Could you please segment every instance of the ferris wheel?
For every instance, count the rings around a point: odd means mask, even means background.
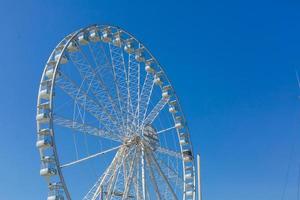
[[[134,199],[148,200],[155,199],[172,199],[195,200],[196,181],[194,159],[188,127],[174,89],[161,66],[146,47],[133,36],[121,28],[107,25],[93,25],[67,35],[55,48],[52,52],[43,71],[38,94],[36,119],[37,123],[37,141],[36,145],[39,150],[41,162],[40,176],[45,177],[49,189],[48,200],[79,199],[87,200]]]

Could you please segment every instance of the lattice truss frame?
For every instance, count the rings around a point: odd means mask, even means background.
[[[37,116],[37,147],[40,153],[41,163],[40,174],[45,177],[49,190],[48,200],[79,199],[71,195],[70,188],[63,171],[96,158],[106,159],[107,154],[113,155],[107,167],[99,177],[95,177],[96,181],[84,195],[83,200],[138,199],[146,200],[155,199],[174,199],[195,200],[195,174],[193,149],[186,121],[175,92],[163,69],[147,48],[134,37],[124,30],[117,27],[105,25],[94,25],[81,29],[67,36],[55,47],[48,60],[43,72],[38,95]],[[74,133],[107,141],[112,141],[112,146],[101,151],[81,157],[63,164],[61,164],[61,154],[58,136],[60,128],[71,131]],[[65,94],[64,98],[59,94]]]

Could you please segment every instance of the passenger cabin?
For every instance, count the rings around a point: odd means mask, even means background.
[[[39,97],[43,99],[49,100],[50,98],[50,87],[46,87],[46,88],[41,89],[39,93]]]
[[[169,103],[169,112],[172,113],[177,113],[178,111],[177,101],[175,100],[171,101]]]
[[[93,42],[99,42],[100,41],[100,37],[98,31],[98,29],[97,28],[93,28],[93,29],[89,31],[89,40]]]
[[[183,155],[183,159],[185,162],[189,162],[193,161],[193,158],[191,150],[184,150],[182,151]]]
[[[188,136],[186,134],[182,133],[180,135],[180,144],[182,145],[186,145],[190,142],[188,142],[188,137],[187,139]]]
[[[139,62],[144,62],[145,61],[144,52],[144,48],[143,47],[141,48],[136,49],[135,54],[135,59]]]
[[[51,167],[45,167],[47,168],[42,168],[40,171],[40,175],[42,176],[46,176],[47,177],[52,176],[57,174],[57,170],[55,168]]]
[[[178,116],[175,118],[175,127],[176,129],[180,129],[184,127],[184,123],[182,117]]]
[[[133,43],[134,39],[133,38],[129,38],[131,39],[128,39],[125,41],[124,50],[125,51],[130,54],[132,54],[134,51],[134,47]]]
[[[50,129],[46,128],[42,129],[41,128],[38,132],[39,135],[44,136],[52,134],[51,133]]]
[[[122,44],[122,42],[120,32],[118,32],[114,34],[113,40],[113,44],[116,46],[120,47]]]
[[[79,32],[77,39],[78,37],[78,41],[80,45],[86,45],[90,42],[89,41],[88,37],[85,32],[81,32],[80,34]]]
[[[75,41],[71,41],[67,47],[67,51],[71,52],[75,52],[79,50],[79,48],[76,42]]]
[[[160,85],[160,87],[163,83],[162,79],[163,73],[164,72],[160,71],[156,73],[155,74],[154,78],[154,82],[156,85]]]
[[[154,73],[155,71],[151,65],[150,63],[146,63],[145,67],[145,71],[148,73]]]
[[[46,102],[41,103],[37,106],[39,109],[48,110],[50,109],[50,102],[48,101]]]
[[[64,196],[62,195],[56,194],[58,195],[52,195],[48,196],[47,200],[64,200]]]
[[[46,123],[50,121],[50,119],[48,113],[39,113],[38,115],[37,113],[36,120],[40,123]]]
[[[57,62],[59,62],[61,64],[66,64],[68,61],[68,59],[66,55],[61,53],[63,52],[61,50],[57,50],[59,51],[55,52],[54,60]]]
[[[171,95],[171,93],[170,93],[172,88],[171,87],[170,85],[166,85],[168,86],[164,86],[162,92],[162,97],[165,99],[169,99]]]
[[[45,149],[51,147],[52,147],[52,142],[48,139],[41,139],[36,142],[36,147],[40,149]]]
[[[102,30],[101,35],[101,40],[104,42],[108,42],[106,43],[111,42],[112,39],[111,34],[111,30],[108,28],[104,28],[106,29]]]

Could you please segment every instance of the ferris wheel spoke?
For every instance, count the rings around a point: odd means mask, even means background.
[[[169,101],[169,98],[161,98],[160,100],[154,107],[150,112],[146,118],[146,119],[143,120],[142,124],[145,125],[152,124],[153,122],[159,114],[161,111]]]
[[[103,189],[103,184],[108,176],[110,175],[114,168],[117,164],[118,163],[119,163],[122,158],[124,154],[124,148],[120,148],[117,152],[108,168],[105,171],[102,175],[93,186],[89,191],[84,197],[83,200],[90,200],[95,199],[100,195],[102,195]]]
[[[142,122],[146,114],[148,107],[154,84],[154,77],[151,73],[147,73],[144,82],[141,92],[140,97],[138,100],[139,101],[137,110],[136,110],[135,114],[135,118],[136,118],[138,123]]]
[[[182,157],[181,153],[177,152],[174,151],[166,148],[161,147],[157,147],[156,152],[164,154],[175,158],[182,159]]]
[[[115,120],[111,118],[111,116],[107,113],[103,109],[102,105],[97,102],[93,99],[84,91],[65,75],[61,73],[59,74],[61,74],[59,78],[58,78],[56,82],[59,87],[67,94],[72,98],[74,99],[76,103],[82,107],[87,111],[93,116],[101,122],[101,124],[106,130],[120,133],[120,130],[119,130]]]
[[[116,106],[102,79],[98,76],[98,74],[94,68],[92,66],[88,60],[87,57],[80,47],[79,49],[81,51],[74,53],[70,53],[69,55],[70,59],[79,72],[82,78],[82,79],[86,81],[88,85],[90,85],[93,96],[95,96],[97,100],[102,103],[105,110],[109,115],[114,116],[119,120],[118,112],[116,110]],[[98,69],[99,68],[101,67],[96,64]],[[77,55],[81,53],[81,56]],[[105,63],[106,66],[109,63]],[[78,46],[80,46],[79,43]]]
[[[128,69],[128,91],[130,98],[130,102],[131,112],[133,113],[135,109],[136,109],[138,105],[138,101],[140,92],[140,66],[139,62],[136,61],[135,56],[134,54],[129,54]]]
[[[94,200],[96,200],[99,196],[100,194],[102,199],[105,193],[107,195],[109,194],[107,190],[108,184],[109,186],[111,182],[113,177],[118,173],[119,169],[123,162],[126,157],[127,159],[128,152],[126,148],[122,148],[117,152],[121,152],[115,156],[114,160],[116,160],[117,161],[113,162],[112,163],[108,168],[105,173],[105,175],[98,186],[97,190],[96,191],[93,195],[91,199]],[[106,191],[103,190],[106,189]]]
[[[134,186],[136,197],[136,199],[143,199],[142,188],[140,174],[140,159],[137,158],[141,158],[141,151],[139,151],[137,157],[136,162],[135,166],[136,164],[136,173],[134,177],[134,185],[136,186]]]
[[[127,110],[128,95],[127,82],[127,73],[125,67],[124,57],[123,54],[123,50],[120,48],[109,43],[109,47],[112,64],[114,76],[115,85],[119,104],[120,109],[123,122],[123,125],[126,129],[127,125],[126,122],[127,114],[129,114]]]
[[[129,148],[127,155],[123,157],[122,162],[120,162],[113,174],[110,178],[106,193],[107,194],[106,199],[109,200],[110,200],[113,194],[115,194],[115,191],[114,190],[117,179],[119,174],[122,170],[121,169],[122,164],[125,162],[126,162],[127,159],[131,154],[133,150],[132,149],[130,150]]]
[[[162,159],[155,157],[159,163],[165,167],[171,172],[172,172],[173,176],[174,177],[175,177],[181,181],[185,181],[183,179],[183,177],[179,176],[179,174],[175,171],[177,170],[174,170],[171,166],[166,163]],[[170,178],[172,177],[167,177]]]
[[[104,82],[102,77],[101,74],[97,73],[101,68],[102,65],[102,67],[106,66],[109,66],[110,69],[112,66],[107,54],[105,52],[103,45],[100,45],[102,43],[94,43],[96,44],[94,45],[99,44],[100,48],[99,46],[97,49],[99,49],[99,53],[97,55],[97,51],[92,47],[90,43],[89,44],[89,49],[98,70],[94,70],[100,82],[100,85],[106,93],[115,111],[119,118],[120,118],[121,111],[119,109],[117,104],[116,106],[116,103],[114,99],[111,95],[106,85]],[[104,61],[104,63],[100,62],[103,61]]]
[[[109,200],[110,200],[112,196],[116,194],[115,187],[119,176],[121,172],[120,167],[120,165],[114,172],[112,176],[110,178],[107,191],[104,192],[105,195],[106,193],[106,199]]]
[[[159,200],[161,199],[161,195],[159,191],[158,185],[155,178],[152,166],[150,161],[146,153],[145,158],[146,162],[148,170],[149,170],[149,173],[150,179],[154,188],[154,190],[156,194],[157,199]]]
[[[88,86],[89,84],[93,95],[97,99],[99,103],[103,104],[103,109],[104,107],[105,112],[112,116],[114,116],[119,120],[118,112],[116,110],[116,106],[108,90],[103,81],[98,75],[96,71],[92,66],[87,58],[87,57],[80,47],[79,49],[80,51],[75,54],[76,53],[73,53],[69,54],[70,59],[77,69],[79,73],[83,80],[87,82]],[[98,69],[99,68],[101,67],[96,64]],[[81,53],[81,56],[77,55]],[[106,66],[109,63],[105,63]],[[78,46],[80,46],[79,43]]]
[[[159,134],[172,130],[176,128],[175,126],[171,126],[173,127],[169,127],[158,131],[155,133]]]
[[[146,170],[145,167],[146,169],[145,156],[145,149],[143,146],[141,149],[141,156],[140,154],[141,162],[141,175],[142,181],[141,179],[142,185],[142,198],[143,196],[142,200],[146,200],[146,178],[145,174]]]
[[[110,132],[94,127],[90,125],[84,124],[73,120],[67,119],[57,115],[54,115],[53,120],[54,123],[60,126],[68,128],[76,131],[81,132],[85,134],[89,134],[94,136],[98,136],[106,139],[115,141],[120,142],[122,141],[119,135],[116,135]]]
[[[124,186],[125,186],[123,195],[122,200],[124,200],[128,198],[128,195],[130,190],[129,190],[132,184],[133,176],[135,165],[135,163],[137,152],[135,151],[133,158],[130,164],[130,168],[128,174],[128,176],[126,176],[126,180],[124,184]]]
[[[162,170],[160,166],[154,156],[151,151],[147,151],[147,155],[148,154],[150,158],[153,162],[157,169],[160,175],[163,179],[167,185],[174,198],[174,199],[178,200],[178,198],[170,183],[168,179]]]
[[[135,93],[135,85],[136,85],[135,81],[136,77],[132,74],[137,75],[133,72],[138,72],[138,70],[133,67],[136,65],[134,65],[132,57],[134,56],[131,54],[129,54],[128,63],[128,70],[126,79],[127,89],[127,107],[126,122],[127,126],[132,128],[133,127],[137,124],[136,123],[134,119],[134,110],[133,105],[135,100],[134,98],[136,94]],[[139,64],[138,67],[139,69]]]
[[[114,147],[101,152],[96,153],[83,158],[79,159],[78,160],[67,163],[60,166],[60,168],[63,168],[71,166],[75,164],[77,164],[90,159],[97,157],[101,155],[103,155],[115,150],[119,149],[122,145],[119,146],[115,147]]]

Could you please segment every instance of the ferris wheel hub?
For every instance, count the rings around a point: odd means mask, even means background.
[[[132,137],[125,139],[124,143],[126,146],[139,145],[141,142],[141,137],[138,135],[133,135]]]

